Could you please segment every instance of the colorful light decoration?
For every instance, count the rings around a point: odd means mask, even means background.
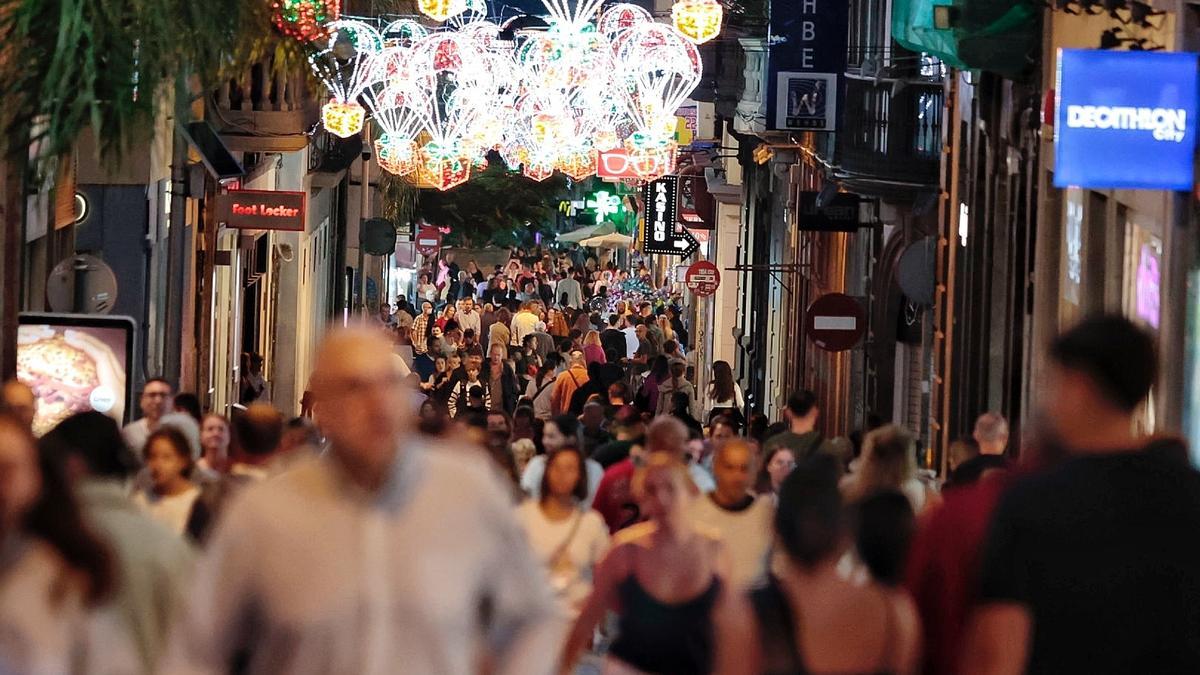
[[[356,102],[346,102],[332,99],[322,107],[322,123],[329,132],[343,138],[348,138],[360,132],[364,125],[366,112],[362,105]]]
[[[340,15],[341,5],[340,0],[275,0],[272,4],[272,21],[280,33],[306,43],[326,35],[327,24],[338,19]]]
[[[696,44],[702,44],[716,37],[720,32],[723,16],[723,8],[718,0],[677,0],[672,9],[672,17],[675,28],[680,33]]]
[[[393,174],[401,176],[408,175],[418,168],[418,151],[415,141],[405,138],[393,138],[385,132],[381,137],[374,142],[377,163],[383,169]]]
[[[372,65],[375,56],[383,47],[381,36],[373,27],[364,22],[356,20],[340,20],[329,23],[324,46],[310,57],[310,65],[329,91],[331,99],[322,109],[322,120],[326,129],[337,136],[348,137],[361,132],[367,111],[356,101],[360,94],[371,83]]]
[[[675,170],[675,113],[698,84],[702,69],[696,43],[712,38],[721,27],[719,0],[677,0],[673,13],[676,26],[658,23],[646,10],[631,4],[614,4],[599,12],[605,0],[544,0],[550,27],[543,31],[517,31],[515,39],[501,39],[501,27],[482,18],[486,12],[484,0],[418,0],[421,13],[448,24],[432,28],[406,18],[377,29],[357,19],[326,22],[310,63],[331,93],[322,118],[330,132],[344,137],[358,132],[368,114],[380,130],[374,147],[382,169],[446,191],[468,180],[474,170],[487,166],[486,153],[496,150],[506,163],[535,180],[544,180],[558,171],[578,181],[596,173],[598,152],[625,147],[639,176],[646,181]]]

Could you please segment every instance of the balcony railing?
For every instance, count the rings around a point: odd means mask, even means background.
[[[232,149],[251,151],[288,151],[303,148],[307,143],[306,133],[317,120],[318,106],[311,97],[302,74],[298,72],[286,72],[276,68],[269,57],[221,84],[212,96],[213,110],[212,121]]]
[[[845,110],[854,112],[843,116],[842,127],[836,138],[836,162],[841,169],[857,178],[876,179],[917,184],[935,184],[938,179],[941,144],[944,93],[940,83],[905,80],[880,80],[849,76],[846,80]]]

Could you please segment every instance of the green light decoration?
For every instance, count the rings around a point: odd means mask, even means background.
[[[594,193],[593,197],[585,202],[585,206],[594,212],[597,223],[604,222],[611,216],[621,213],[624,209],[621,199],[617,195],[613,195],[606,191],[602,190]]]

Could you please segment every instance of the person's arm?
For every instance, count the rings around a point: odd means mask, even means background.
[[[1044,514],[1025,515],[1021,490],[1015,488],[1002,499],[994,514],[985,545],[979,584],[979,602],[968,621],[963,643],[961,672],[967,675],[1015,675],[1025,671],[1029,656],[1033,618],[1029,610],[1031,592],[1029,562],[1031,521],[1045,518]]]
[[[448,414],[451,419],[455,418],[458,405],[461,388],[461,382],[454,386],[447,402]]]
[[[723,675],[756,675],[762,672],[759,666],[761,660],[758,639],[755,629],[756,621],[746,596],[731,580],[732,562],[726,547],[718,542],[717,573],[722,580],[722,588],[712,611],[712,616],[715,642],[714,647],[714,672]]]
[[[968,623],[963,646],[963,661],[961,671],[964,675],[1018,675],[1024,672],[1028,660],[1032,621],[1029,611],[1021,604],[1009,602],[1002,603],[988,602],[974,611]]]
[[[161,672],[182,675],[215,675],[227,673],[232,659],[240,650],[253,648],[255,629],[252,614],[256,599],[256,570],[262,569],[261,549],[256,546],[255,519],[244,502],[235,502],[215,531],[206,554],[197,567],[187,602],[170,635]]]
[[[510,504],[510,494],[504,490],[496,476],[489,473],[485,489],[486,494],[482,511],[486,519],[484,531],[490,539],[485,593],[492,609],[486,632],[489,655],[495,666],[495,675],[551,675],[556,672],[556,656],[566,630],[566,619],[552,592],[543,567],[536,558]]]
[[[595,569],[592,590],[570,632],[563,648],[559,674],[570,675],[584,650],[588,647],[593,637],[595,629],[608,611],[618,605],[618,585],[631,573],[629,561],[628,547],[636,544],[617,545],[613,547]]]

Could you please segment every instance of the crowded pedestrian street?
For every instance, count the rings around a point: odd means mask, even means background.
[[[1181,0],[221,0],[205,5],[119,1],[0,0],[0,463],[0,675],[1072,675],[1200,675],[1200,194],[1195,175],[1200,97],[1200,11]]]

